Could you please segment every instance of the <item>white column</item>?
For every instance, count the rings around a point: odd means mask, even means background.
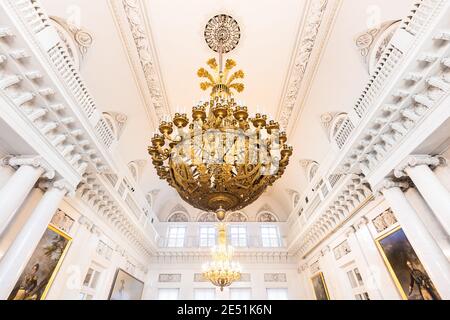
[[[342,270],[336,265],[336,261],[333,256],[331,248],[328,246],[321,251],[322,256],[319,260],[319,264],[324,276],[331,300],[352,300],[353,298],[349,282],[348,281],[344,282]]]
[[[110,289],[112,285],[118,268],[123,268],[124,253],[124,249],[117,245],[113,252],[110,263],[105,270],[104,281],[103,286],[99,287],[96,295],[99,300],[107,300],[109,297]]]
[[[369,269],[369,273],[371,277],[369,281],[366,285],[374,291],[378,288],[382,288],[382,298],[388,300],[396,300],[401,299],[401,297],[397,290],[381,256],[368,226],[369,221],[366,219],[362,219],[359,224],[355,225],[356,228],[355,237],[361,249],[362,254],[367,263]]]
[[[27,221],[24,225],[14,241],[0,262],[0,299],[7,299],[14,286],[32,255],[36,247],[43,235],[54,214],[58,208],[61,201],[69,188],[64,181],[59,181],[55,183],[46,191]]]
[[[358,227],[353,225],[347,232],[347,239],[353,256],[356,264],[360,272],[364,282],[365,287],[369,296],[371,300],[380,300],[383,298],[380,290],[377,284],[374,280],[374,275],[367,260],[364,256],[363,251],[357,239],[355,234]]]
[[[300,291],[305,295],[301,297],[301,300],[315,300],[314,292],[312,291],[312,287],[310,283],[310,274],[309,267],[306,261],[302,261],[302,262],[298,269],[300,286],[301,287]]]
[[[446,231],[449,236],[450,234],[450,193],[431,169],[430,166],[435,167],[440,166],[442,157],[433,157],[426,155],[415,155],[407,158],[401,166],[395,170],[395,174],[398,179],[406,175],[409,176],[420,193],[434,213],[437,219]]]
[[[391,206],[396,217],[409,241],[413,247],[433,282],[440,294],[442,298],[446,300],[450,299],[450,263],[442,251],[436,243],[433,237],[407,199],[400,187],[406,187],[404,184],[386,180],[381,191],[387,201]]]
[[[18,166],[17,170],[9,179],[0,191],[0,234],[1,236],[11,221],[39,178],[44,174],[46,166],[40,157],[8,157],[3,159],[4,165]],[[50,171],[48,171],[49,176],[54,174]],[[48,177],[53,179],[53,175]]]

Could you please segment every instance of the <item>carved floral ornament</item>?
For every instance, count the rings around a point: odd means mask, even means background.
[[[388,21],[383,23],[379,26],[366,31],[360,34],[356,37],[355,42],[356,46],[360,52],[363,61],[367,66],[369,74],[373,73],[384,51],[391,40],[395,32],[402,21],[396,20],[392,21]]]
[[[397,220],[392,210],[388,209],[378,216],[372,220],[372,222],[374,226],[378,233],[380,233],[386,230],[392,226],[393,225],[397,223]]]
[[[147,34],[145,22],[144,13],[140,5],[138,0],[122,0],[122,5],[128,24],[129,29],[132,35],[134,44],[138,55],[141,68],[145,78],[149,94],[156,114],[159,120],[162,120],[168,109],[165,99],[161,81],[157,71],[156,60],[152,52],[151,40],[149,34]]]
[[[262,212],[260,213],[259,213],[256,220],[258,221],[256,222],[278,222],[278,220],[276,216],[270,212]]]
[[[61,39],[63,44],[73,60],[77,68],[80,69],[89,49],[92,45],[94,40],[92,34],[88,31],[65,20],[59,17],[53,16],[50,19],[57,31]]]
[[[328,140],[331,142],[334,138],[338,132],[339,129],[343,123],[348,117],[348,114],[344,112],[328,112],[321,115],[320,119],[322,126],[324,129],[327,135]]]
[[[188,213],[182,212],[177,212],[172,214],[171,214],[168,220],[168,222],[189,222],[189,218],[187,214]]]
[[[314,49],[319,32],[329,0],[314,0],[309,2],[309,12],[305,15],[306,19],[303,29],[298,40],[298,46],[293,58],[293,63],[291,72],[287,82],[287,89],[284,94],[281,104],[281,110],[279,118],[279,121],[282,128],[287,128],[289,124],[293,110],[298,99],[299,94],[310,60],[313,49]]]

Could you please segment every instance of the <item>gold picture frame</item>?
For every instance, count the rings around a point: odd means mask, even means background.
[[[317,300],[330,300],[330,297],[327,285],[324,277],[323,272],[319,272],[316,274],[310,279],[311,283],[316,299]],[[319,297],[319,295],[317,291],[319,289],[324,291],[322,293],[323,297]],[[317,285],[321,285],[321,288],[318,288]]]
[[[141,300],[143,294],[145,283],[124,270],[120,268],[118,268],[115,275],[110,291],[109,295],[108,300]]]
[[[50,223],[32,255],[17,282],[8,299],[9,300],[45,300],[50,289],[70,247],[73,239],[66,233]],[[32,292],[27,293],[22,290],[23,292],[19,293],[24,281],[29,274],[30,270],[33,270],[37,264],[36,261],[42,262],[41,261],[45,249],[50,250],[41,246],[46,242],[50,240],[45,237],[53,236],[53,240],[64,240],[56,245],[63,245],[63,247],[59,247],[60,253],[54,257],[53,262],[57,259],[56,265],[48,267],[47,273],[43,274],[44,280],[39,283],[38,275],[37,271],[33,276],[32,279],[35,283],[34,293]],[[40,268],[42,271],[42,267],[37,267]],[[59,239],[55,235],[60,237]]]
[[[380,236],[375,241],[376,245],[391,276],[403,300],[437,300],[441,299],[439,294],[433,284],[422,264],[405,234],[401,226],[398,226]],[[420,275],[423,285],[418,285],[414,278],[420,278],[412,274],[415,273]],[[384,243],[382,242],[392,237],[392,243]],[[390,252],[387,250],[390,246]],[[391,258],[389,260],[388,253]],[[404,291],[407,290],[408,294]]]

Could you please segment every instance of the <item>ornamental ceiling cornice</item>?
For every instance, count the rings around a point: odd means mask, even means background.
[[[296,120],[300,114],[309,92],[313,78],[317,70],[323,50],[329,35],[332,26],[341,3],[341,0],[309,0],[306,5],[303,20],[299,30],[295,48],[291,60],[277,114],[277,118],[282,128],[285,128],[288,132],[292,132],[295,127]]]
[[[110,0],[110,6],[133,71],[146,108],[146,112],[153,127],[157,128],[164,115],[171,114],[159,66],[158,60],[144,3],[140,0]]]

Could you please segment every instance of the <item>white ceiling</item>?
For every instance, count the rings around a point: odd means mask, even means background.
[[[238,68],[242,68],[246,75],[245,82],[246,90],[236,98],[246,102],[251,111],[255,112],[257,108],[275,117],[302,15],[304,1],[292,0],[263,0],[257,1],[223,0],[214,1],[206,0],[191,1],[179,0],[150,0],[145,2],[151,28],[168,99],[173,111],[177,109],[189,111],[193,103],[208,95],[199,88],[200,82],[196,74],[199,68],[205,66],[207,59],[218,56],[206,44],[203,34],[206,23],[216,14],[227,13],[237,20],[241,29],[241,40],[236,49],[225,57],[235,59]]]
[[[238,67],[244,69],[246,90],[236,98],[245,101],[252,113],[259,109],[274,119],[278,113],[299,34],[305,21],[305,13],[310,3],[305,0],[260,0],[256,1],[220,0],[74,0],[69,1],[41,0],[49,14],[67,19],[77,15],[82,26],[91,32],[95,39],[82,68],[82,73],[100,109],[125,113],[128,117],[128,122],[119,144],[118,152],[125,163],[133,160],[149,158],[146,151],[149,139],[155,129],[155,120],[141,83],[142,76],[136,70],[136,49],[131,46],[130,33],[121,32],[128,24],[116,13],[124,1],[141,8],[146,23],[143,32],[148,34],[151,40],[154,65],[160,77],[161,87],[172,113],[183,108],[188,111],[194,102],[208,95],[200,90],[196,72],[214,54],[207,46],[203,38],[204,25],[214,14],[225,13],[231,15],[239,22],[241,29],[241,42],[229,56],[237,61]],[[299,159],[311,159],[321,162],[329,151],[329,143],[320,122],[320,114],[332,111],[349,111],[367,80],[368,75],[354,44],[354,36],[367,30],[367,26],[376,8],[381,21],[400,19],[407,15],[413,0],[328,0],[329,3],[340,3],[336,8],[336,19],[330,19],[324,28],[329,28],[329,33],[324,35],[324,45],[313,53],[318,64],[310,65],[311,75],[295,108],[294,124],[288,140],[294,147],[294,157],[284,177],[254,205],[246,209],[247,213],[256,211],[265,204],[269,204],[281,219],[285,219],[291,209],[291,203],[286,188],[302,192],[306,186],[305,176],[299,163]],[[141,184],[145,192],[160,189],[155,204],[155,211],[163,216],[180,201],[164,181],[160,181],[149,162],[143,174]],[[186,205],[193,217],[197,212]]]

